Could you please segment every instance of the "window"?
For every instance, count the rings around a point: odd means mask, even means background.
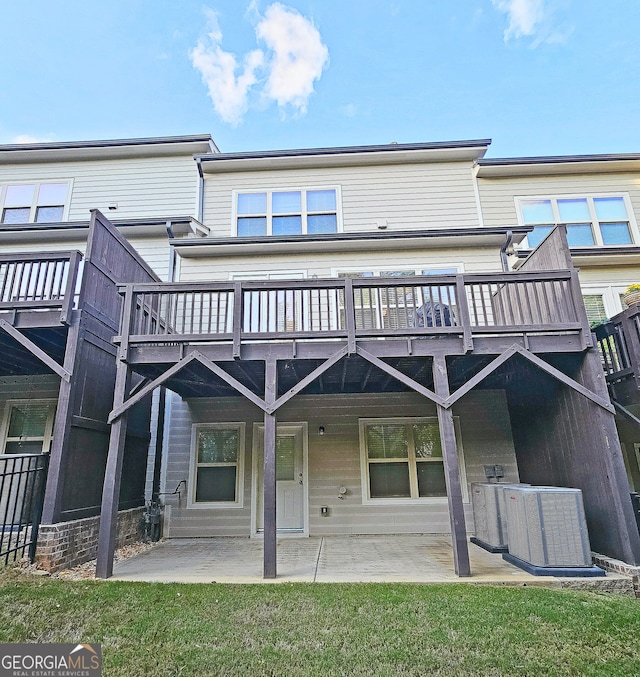
[[[399,500],[404,501],[447,497],[439,427],[437,418],[408,418],[404,419],[361,419],[360,428],[363,492],[364,502]],[[464,501],[468,500],[458,425],[456,419],[456,435]]]
[[[385,328],[405,328],[411,326],[427,327],[432,326],[456,326],[455,283],[450,285],[417,286],[408,279],[407,286],[391,287],[359,288],[354,291],[354,298],[356,314],[356,325],[358,329]],[[448,268],[419,268],[400,270],[384,270],[380,269],[360,271],[338,271],[337,276],[341,278],[349,277],[354,278],[389,277],[409,278],[419,275],[429,276],[436,275],[456,275],[459,271],[457,267]]]
[[[237,236],[277,236],[303,234],[310,235],[339,232],[339,197],[337,188],[297,189],[296,190],[235,193],[236,229]]]
[[[2,454],[33,454],[48,453],[51,445],[56,404],[56,400],[13,400],[8,402],[5,411],[3,443]]]
[[[631,210],[627,208],[626,199],[622,196],[535,198],[528,199],[520,198],[518,202],[521,220],[525,225],[534,225],[534,230],[527,237],[529,247],[536,247],[555,225],[566,224],[568,243],[572,247],[610,246],[633,244],[635,228],[629,217]]]
[[[234,423],[232,424],[196,424],[193,429],[193,473],[191,481],[190,507],[211,504],[242,506],[242,497],[244,453],[244,424]]]
[[[39,183],[8,185],[0,188],[0,203],[2,207],[1,222],[7,224],[43,223],[61,221],[63,218],[70,184],[66,183]]]
[[[586,283],[582,285],[582,294],[589,322],[592,327],[596,323],[600,323],[619,313],[626,307],[623,298],[623,294],[627,286],[633,281],[629,280],[628,282],[622,281],[611,284]]]
[[[588,321],[590,326],[606,321],[608,316],[604,306],[603,294],[583,294],[583,299],[585,306]]]

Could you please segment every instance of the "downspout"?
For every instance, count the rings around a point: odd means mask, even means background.
[[[203,173],[201,159],[196,157],[196,162],[199,175],[198,185],[197,206],[197,220],[201,223],[203,223],[204,204],[204,177]]]
[[[513,232],[510,230],[507,232],[505,241],[500,249],[500,257],[501,259],[503,272],[509,272],[509,268],[507,254],[507,250],[512,242],[513,236]]]
[[[170,284],[175,281],[176,256],[174,243],[173,245],[174,234],[172,230],[172,226],[171,221],[167,221],[166,228],[168,238],[169,242],[169,252],[168,267],[167,280]]]
[[[158,405],[155,424],[156,424],[156,436],[154,452],[153,476],[151,494],[151,501],[158,501],[162,488],[162,478],[165,465],[162,461],[166,458],[165,454],[167,434],[166,425],[169,419],[169,404],[165,386],[160,386],[156,395],[154,392],[154,398],[157,396]],[[175,247],[172,241],[174,237],[171,221],[167,221],[166,226],[167,235],[169,240],[169,254],[167,278],[167,282],[171,283],[175,281],[176,264],[176,256]]]

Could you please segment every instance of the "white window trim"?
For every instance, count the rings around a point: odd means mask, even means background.
[[[369,479],[365,429],[367,425],[376,424],[405,424],[438,423],[437,417],[396,417],[394,418],[359,418],[359,433],[362,503],[364,505],[440,505],[448,501],[447,497],[441,497],[371,498]],[[469,495],[459,417],[453,416],[462,496],[463,503],[469,503]]]
[[[414,272],[416,276],[421,276],[423,270],[430,270],[434,271],[439,270],[448,270],[456,268],[458,273],[464,273],[464,263],[458,261],[457,263],[433,265],[433,266],[425,264],[408,266],[406,265],[395,265],[391,264],[382,266],[359,266],[335,267],[331,269],[331,277],[337,277],[341,274],[348,273],[354,273],[369,272],[373,274],[373,277],[380,277],[382,272],[388,271],[399,272],[406,272],[404,271]],[[450,274],[443,272],[442,275]]]
[[[243,194],[262,193],[266,193],[267,197],[267,211],[265,215],[267,220],[267,235],[254,237],[273,237],[271,232],[272,216],[272,194],[282,192],[299,192],[304,193],[312,191],[330,190],[334,190],[336,194],[336,222],[337,233],[343,232],[342,198],[340,185],[325,185],[321,186],[286,187],[268,188],[250,188],[232,191],[232,235],[238,237],[237,225],[239,217],[244,218],[250,218],[255,215],[237,214],[238,195]],[[307,223],[306,196],[302,201],[301,209],[302,223],[302,235],[309,235],[306,231]]]
[[[620,300],[620,296],[634,280],[630,280],[627,282],[617,282],[609,284],[601,283],[585,283],[581,284],[581,291],[583,295],[601,295],[603,298],[603,303],[606,313],[609,318],[619,313],[624,309]]]
[[[187,496],[187,509],[235,509],[244,507],[244,469],[246,452],[245,445],[245,422],[226,422],[222,423],[197,423],[192,425],[190,456],[189,485]],[[236,428],[239,432],[239,443],[236,479],[236,501],[218,501],[204,502],[195,500],[197,463],[197,441],[199,431],[205,429]]]
[[[578,247],[609,248],[623,246],[640,246],[640,232],[636,221],[632,203],[628,192],[606,193],[580,193],[532,195],[522,195],[514,196],[515,206],[519,225],[526,225],[522,211],[522,203],[526,201],[551,201],[555,224],[539,224],[551,226],[565,224],[560,218],[557,204],[558,200],[586,199],[591,219],[591,224],[595,245],[582,245]],[[606,245],[603,241],[599,226],[600,222],[597,217],[593,200],[597,198],[622,198],[626,209],[632,242],[628,245]],[[527,237],[527,246],[521,245],[520,248],[530,248]]]
[[[30,209],[29,224],[36,224],[36,215],[38,206],[48,206],[46,205],[38,205],[37,200],[40,186],[44,184],[67,184],[67,189],[63,209],[63,215],[61,221],[67,221],[69,217],[70,202],[73,186],[73,178],[50,178],[45,180],[27,180],[0,184],[0,226],[21,225],[19,224],[5,224],[1,223],[2,218],[4,213],[6,192],[8,187],[29,185],[34,185],[34,192]],[[48,222],[40,222],[38,225],[44,226]],[[25,208],[29,205],[24,205]]]
[[[14,406],[28,404],[41,405],[45,405],[49,407],[43,438],[42,453],[49,453],[53,434],[53,426],[54,428],[57,399],[44,398],[38,399],[11,399],[6,401],[0,434],[1,445],[0,450],[0,456],[14,456],[14,454],[5,454],[4,452],[8,438],[8,434],[11,412]],[[38,436],[33,438],[21,438],[27,441],[40,441]]]
[[[230,273],[230,280],[244,281],[275,280],[289,280],[293,281],[307,278],[307,270],[287,270],[286,272],[266,271],[259,271],[248,273]]]

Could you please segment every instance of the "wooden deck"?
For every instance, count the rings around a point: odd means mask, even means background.
[[[182,358],[187,344],[215,354],[216,359],[260,359],[260,355],[286,343],[288,354],[309,359],[326,357],[327,351],[316,346],[329,343],[328,351],[335,351],[335,342],[344,343],[353,353],[356,342],[365,341],[374,352],[384,356],[439,353],[464,354],[475,350],[486,351],[491,340],[496,344],[495,352],[519,339],[527,349],[532,341],[539,351],[583,350],[590,345],[590,332],[583,309],[575,270],[348,279],[329,279],[120,285],[124,301],[121,335],[115,339],[120,346],[120,357],[132,363],[149,361],[170,362]],[[396,339],[384,348],[380,339]]]
[[[0,349],[4,356],[0,370],[0,375],[33,374],[55,372],[64,377],[67,372],[60,368],[64,361],[68,331],[72,321],[72,315],[78,299],[77,291],[81,273],[82,255],[78,250],[41,255],[16,253],[0,256]]]
[[[82,257],[79,251],[68,251],[41,255],[16,253],[7,255],[0,255],[0,317],[6,320],[8,313],[12,316],[12,324],[17,327],[52,326],[69,323],[71,312],[73,308]]]

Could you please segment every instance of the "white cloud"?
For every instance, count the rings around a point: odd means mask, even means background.
[[[300,113],[306,113],[308,99],[314,91],[314,82],[320,78],[323,70],[329,59],[328,49],[322,42],[320,34],[311,21],[306,19],[295,10],[278,3],[274,3],[268,7],[263,18],[256,27],[256,35],[265,42],[272,53],[268,62],[269,73],[264,92],[267,97],[274,100],[282,107],[290,105]]]
[[[565,22],[559,22],[556,16],[563,3],[555,2],[551,3],[546,0],[492,0],[492,3],[497,10],[507,15],[509,24],[504,33],[504,39],[506,43],[511,39],[530,38],[532,47],[538,47],[541,43],[554,44],[563,43],[573,31],[573,27]]]
[[[544,4],[543,0],[492,0],[493,5],[500,11],[508,15],[509,21],[509,25],[505,31],[504,36],[505,42],[512,37],[517,38],[525,36],[532,36],[539,27],[544,18],[545,12]]]
[[[250,51],[245,57],[242,72],[237,76],[238,65],[234,54],[222,50],[220,46],[222,35],[215,12],[206,9],[209,31],[206,37],[199,40],[197,45],[189,54],[193,66],[200,72],[216,111],[224,121],[236,126],[240,123],[248,105],[248,91],[257,81],[256,71],[263,63],[263,54],[261,50]]]
[[[236,126],[240,123],[250,104],[249,96],[252,88],[261,87],[262,98],[268,102],[275,101],[282,109],[290,105],[299,115],[306,112],[308,100],[314,90],[314,82],[319,79],[328,60],[328,51],[313,23],[294,10],[277,2],[270,5],[262,17],[258,12],[256,2],[251,1],[246,15],[255,22],[256,37],[266,45],[267,50],[256,49],[245,55],[242,66],[239,66],[235,54],[222,50],[222,34],[216,12],[205,8],[208,21],[208,32],[189,53],[192,65],[200,72],[216,111],[224,121]]]

